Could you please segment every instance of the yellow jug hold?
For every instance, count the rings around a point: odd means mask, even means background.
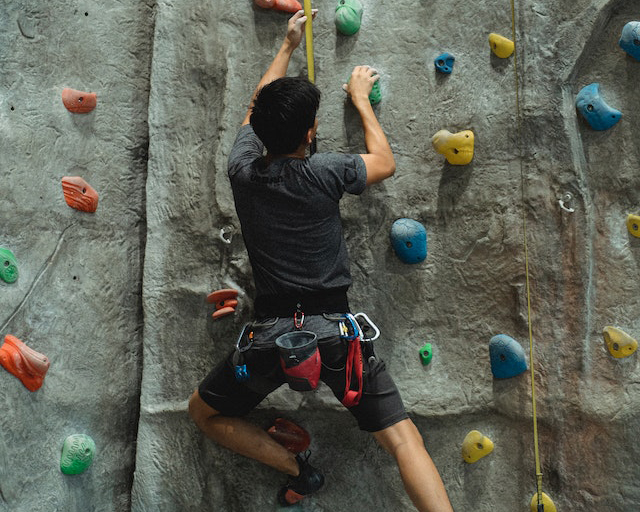
[[[449,163],[453,165],[465,165],[471,162],[474,152],[474,134],[471,130],[467,130],[456,133],[452,133],[447,130],[440,130],[433,135],[432,140],[432,145],[437,152],[444,155]]]
[[[603,330],[603,338],[611,355],[616,358],[623,358],[631,356],[637,349],[638,345],[637,341],[620,329],[610,326],[606,326]]]
[[[514,51],[515,47],[514,42],[507,38],[496,33],[491,33],[489,36],[489,41],[490,47],[492,51],[497,57],[502,58],[507,58],[511,56]]]
[[[541,502],[544,507],[544,512],[557,512],[556,506],[551,499],[546,493],[542,492]],[[538,508],[537,509],[538,501],[538,493],[535,493],[532,498],[530,505],[531,512],[537,512]]]
[[[464,461],[468,463],[474,463],[492,452],[494,447],[493,442],[487,437],[477,430],[471,430],[466,436],[462,445],[462,456]]]
[[[627,228],[630,234],[636,237],[640,237],[640,215],[629,214],[627,218]]]

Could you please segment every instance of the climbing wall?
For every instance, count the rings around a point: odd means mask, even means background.
[[[382,101],[374,108],[396,154],[396,176],[343,201],[343,220],[355,280],[349,297],[354,310],[367,312],[383,331],[375,349],[385,360],[447,486],[454,509],[483,512],[528,510],[535,488],[530,371],[508,378],[494,378],[489,346],[495,335],[505,335],[523,349],[530,369],[522,217],[527,225],[540,455],[545,491],[560,511],[633,511],[640,508],[640,450],[635,440],[640,411],[637,354],[616,358],[603,339],[603,329],[611,325],[638,339],[640,241],[627,229],[628,214],[640,215],[640,100],[637,93],[640,63],[617,45],[625,23],[640,20],[640,0],[591,0],[516,2],[521,134],[518,138],[513,57],[501,58],[490,51],[490,32],[512,39],[509,1],[449,2],[365,0],[361,29],[349,37],[338,33],[333,19],[337,0],[315,0],[319,12],[314,28],[316,82],[322,91],[318,137],[319,151],[364,152],[361,122],[340,88],[356,64],[369,64],[379,70]],[[15,262],[20,275],[12,283],[0,279],[0,343],[11,334],[50,362],[41,386],[33,392],[7,370],[0,368],[0,511],[278,511],[274,498],[283,476],[208,442],[187,417],[187,398],[210,368],[225,356],[251,312],[252,278],[226,174],[226,160],[252,91],[283,39],[288,14],[255,8],[250,0],[122,1],[118,2],[9,0],[0,6],[0,176],[0,250],[0,266]],[[282,413],[311,433],[313,461],[326,472],[327,486],[297,510],[314,511],[412,510],[393,463],[325,389],[298,395],[283,388],[267,399],[249,418],[267,428]],[[394,251],[389,237],[394,220],[410,218],[426,228],[429,252],[423,262],[405,264]],[[600,101],[623,114],[608,130],[594,130],[576,108],[576,96],[591,83],[599,83]],[[85,472],[71,476],[60,471],[62,444],[72,434],[87,434],[96,443],[93,461]],[[474,132],[473,159],[464,165],[449,164],[430,142],[439,130]],[[96,212],[79,211],[66,204],[62,177],[81,177],[99,196]],[[220,288],[239,290],[235,314],[213,321],[206,294]],[[462,458],[463,440],[474,429],[493,442],[493,451],[471,463]],[[84,108],[93,91],[97,96],[96,108],[84,114],[66,110],[61,97],[66,87],[82,93],[73,100]],[[304,43],[293,57],[288,74],[306,75]],[[436,72],[433,59],[446,52],[456,57],[450,74]],[[432,361],[422,365],[420,349],[431,343]]]

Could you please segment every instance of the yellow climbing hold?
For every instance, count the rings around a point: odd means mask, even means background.
[[[515,47],[514,42],[509,39],[505,37],[495,33],[491,33],[489,36],[489,42],[491,49],[496,56],[500,58],[507,58],[511,56],[514,51]]]
[[[542,492],[542,497],[541,502],[544,507],[544,512],[557,512],[556,506],[551,499],[546,493]],[[538,508],[538,493],[536,492],[533,496],[530,504],[530,508],[531,512],[537,512]]]
[[[490,439],[477,430],[473,430],[468,433],[463,442],[462,449],[462,456],[465,462],[470,463],[474,463],[485,456],[489,454],[493,451],[494,445]]]
[[[627,227],[630,234],[636,237],[640,237],[640,215],[629,214],[627,218]]]
[[[466,165],[472,161],[474,150],[474,134],[471,130],[467,130],[456,133],[452,133],[447,130],[440,130],[433,135],[432,140],[432,145],[437,152],[443,154],[451,165]]]
[[[638,342],[629,335],[620,329],[610,326],[608,326],[603,329],[603,337],[609,351],[614,358],[622,358],[630,356],[637,350]]]

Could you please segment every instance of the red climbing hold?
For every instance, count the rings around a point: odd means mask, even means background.
[[[222,307],[224,308],[217,309],[212,315],[213,318],[216,319],[232,314],[236,311],[233,307]]]
[[[25,387],[31,391],[36,391],[42,386],[45,374],[49,368],[50,363],[48,358],[44,355],[30,348],[20,340],[12,335],[5,335],[4,343],[0,348],[0,364],[8,371],[21,380]]]
[[[224,307],[223,301],[230,299],[236,299],[238,295],[237,290],[231,289],[222,289],[214,291],[207,296],[207,302],[210,303],[223,304],[219,307]]]
[[[302,10],[301,4],[296,0],[255,0],[255,4],[260,7],[268,9],[273,9],[291,13],[295,13],[300,10]]]
[[[97,93],[89,93],[68,88],[62,90],[62,100],[65,107],[70,111],[74,113],[87,113],[93,110],[97,104]]]
[[[306,451],[310,443],[310,435],[305,429],[294,423],[283,418],[277,418],[274,423],[267,431],[272,438],[292,453],[296,454]]]
[[[207,302],[215,304],[216,310],[212,315],[213,319],[217,319],[230,314],[234,313],[238,303],[237,297],[238,295],[238,291],[233,289],[220,289],[222,290],[217,290],[211,293],[207,296]]]
[[[80,177],[62,177],[62,185],[65,201],[70,207],[81,211],[92,213],[96,211],[98,204],[98,194],[85,180]]]

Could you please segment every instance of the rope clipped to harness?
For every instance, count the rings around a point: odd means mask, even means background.
[[[344,318],[350,323],[350,329],[345,322],[341,323],[342,333],[341,337],[349,342],[346,364],[346,376],[345,391],[342,403],[347,407],[352,407],[358,404],[362,395],[363,383],[363,366],[361,340],[361,335],[359,325],[352,314],[347,313]],[[352,388],[355,373],[355,379],[356,389]]]

